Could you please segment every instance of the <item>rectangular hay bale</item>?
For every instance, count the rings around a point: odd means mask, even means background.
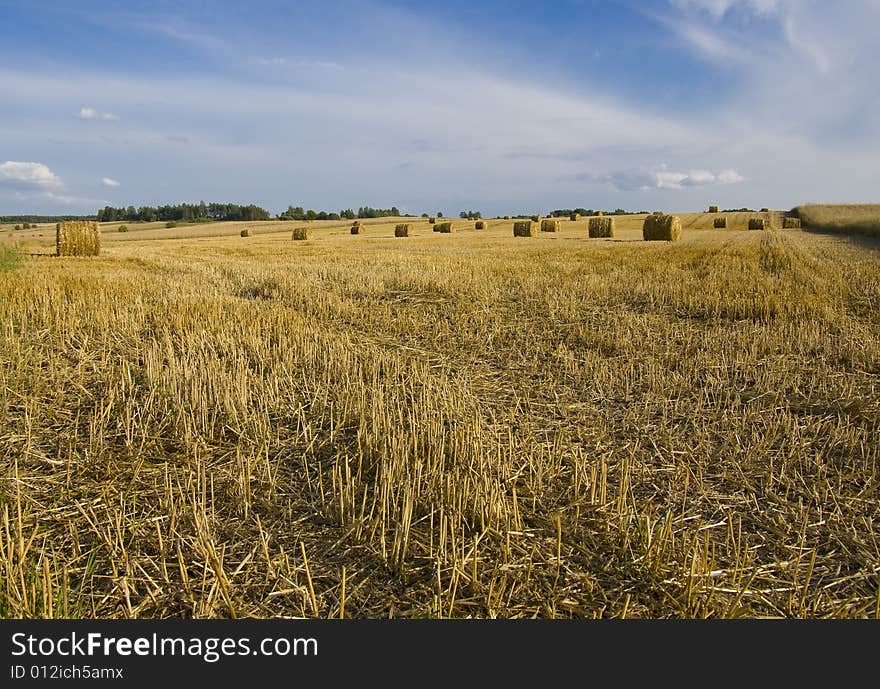
[[[292,235],[292,239],[298,241],[311,239],[311,232],[310,228],[306,227],[299,227],[293,229]]]
[[[783,220],[783,229],[801,229],[801,222],[800,218],[790,217],[784,217]]]
[[[762,218],[750,218],[748,222],[748,230],[764,230],[769,229],[769,223],[766,219]]]
[[[486,225],[485,221],[480,220],[475,223],[475,229],[478,230],[482,230],[486,229]]]
[[[614,217],[590,217],[588,225],[588,236],[591,238],[610,238],[614,237],[615,221]]]
[[[99,256],[101,240],[99,224],[94,221],[65,221],[56,224],[56,252],[58,256]]]
[[[723,218],[714,218],[714,229],[727,229],[727,219],[722,217]]]
[[[534,222],[526,220],[528,221],[518,221],[514,223],[513,232],[514,237],[531,237],[536,236],[537,232],[536,233],[537,224]]]
[[[559,220],[549,219],[545,219],[541,221],[541,232],[561,232],[561,224]]]
[[[678,241],[681,237],[681,221],[678,216],[653,214],[646,217],[643,226],[643,237],[645,241]]]
[[[241,238],[242,237],[247,237],[251,236],[251,230],[249,229],[242,229],[240,233]]]
[[[576,213],[572,213],[571,215],[570,213],[569,219],[571,222],[575,222],[579,220],[580,218],[580,214]]]
[[[403,223],[401,224],[397,224],[395,228],[395,237],[408,237],[411,227],[411,225],[407,223]]]
[[[350,232],[352,235],[356,235],[360,234],[364,232],[364,227],[358,224],[356,224],[351,227]]]
[[[718,213],[719,211],[719,207],[714,205],[709,207],[709,213]]]

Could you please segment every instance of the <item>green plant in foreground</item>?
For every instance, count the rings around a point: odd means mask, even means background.
[[[6,246],[0,246],[0,272],[5,272],[18,269],[23,261],[23,257],[20,250],[16,247]]]

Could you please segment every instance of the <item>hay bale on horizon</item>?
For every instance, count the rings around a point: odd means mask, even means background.
[[[715,205],[711,206],[709,206],[709,213],[718,213],[719,211],[719,207]]]
[[[311,239],[311,229],[307,227],[299,227],[293,229],[292,235],[292,239],[298,241]]]
[[[783,220],[783,229],[801,229],[801,222],[800,218],[792,217],[784,217]]]
[[[98,223],[94,221],[65,221],[56,224],[56,255],[61,256],[98,256],[100,252],[100,229]]]
[[[442,233],[452,233],[455,231],[452,221],[447,221],[445,222],[437,223],[435,226],[435,231]]]
[[[532,215],[531,217],[531,221],[536,223],[542,221],[542,216],[540,215]]]
[[[579,220],[581,216],[577,213],[574,213],[570,214],[569,219],[571,222],[575,222]]]
[[[766,230],[770,228],[769,221],[763,218],[750,218],[748,224],[748,230]]]
[[[678,216],[661,214],[663,215],[652,214],[646,217],[643,226],[643,237],[645,241],[678,241],[681,237],[681,221]]]
[[[502,219],[506,220],[510,220],[510,216],[508,215],[506,215],[502,217],[504,218]]]
[[[600,210],[595,212],[595,217],[602,217],[604,216],[604,212]]]
[[[541,221],[541,232],[561,232],[561,221],[554,219],[545,219]]]
[[[431,216],[428,220],[429,224],[433,224],[432,225],[436,223],[436,218],[432,217]]]
[[[769,213],[770,211],[770,209],[765,207],[760,209],[760,212],[765,213]]]
[[[611,238],[614,236],[615,224],[615,219],[612,217],[591,217],[588,224],[588,236],[591,238]]]
[[[529,220],[524,221],[518,221],[514,223],[513,232],[514,237],[531,237],[536,236],[537,232],[536,233],[537,224]]]
[[[246,228],[241,230],[240,235],[242,237],[247,237],[251,236],[251,230]]]
[[[475,224],[475,229],[478,230],[482,230],[486,229],[486,222],[482,220],[478,220]]]
[[[714,229],[727,229],[727,219],[723,217],[721,218],[714,218]]]
[[[411,227],[411,225],[407,223],[396,224],[395,231],[395,237],[408,237]]]

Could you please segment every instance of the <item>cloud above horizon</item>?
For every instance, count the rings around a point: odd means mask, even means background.
[[[52,172],[48,166],[42,163],[30,162],[7,161],[0,164],[0,188],[12,189],[18,191],[43,191],[49,189],[62,187],[61,181],[56,174]]]
[[[100,112],[94,108],[86,107],[82,107],[77,116],[79,119],[86,120],[113,121],[117,121],[120,119],[115,114],[108,112]]]
[[[665,165],[653,170],[627,170],[596,174],[590,173],[583,173],[576,176],[577,179],[610,185],[620,191],[675,190],[684,190],[690,188],[736,184],[746,181],[744,177],[734,170],[723,170],[716,173],[706,170],[693,170],[685,172],[670,171]]]
[[[106,187],[119,187],[121,183],[118,181],[108,177],[102,177],[101,180],[102,185]]]

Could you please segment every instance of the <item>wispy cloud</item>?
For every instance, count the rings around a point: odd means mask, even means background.
[[[118,181],[108,177],[101,177],[101,184],[106,187],[119,187],[121,183]]]
[[[746,179],[734,170],[724,170],[716,173],[700,169],[683,172],[671,170],[665,165],[653,170],[640,169],[615,171],[608,173],[580,173],[575,176],[578,180],[610,185],[619,191],[678,190],[701,187],[742,183]]]
[[[116,121],[120,118],[111,112],[101,112],[94,108],[88,107],[82,107],[77,115],[78,119],[87,120],[112,121]]]

